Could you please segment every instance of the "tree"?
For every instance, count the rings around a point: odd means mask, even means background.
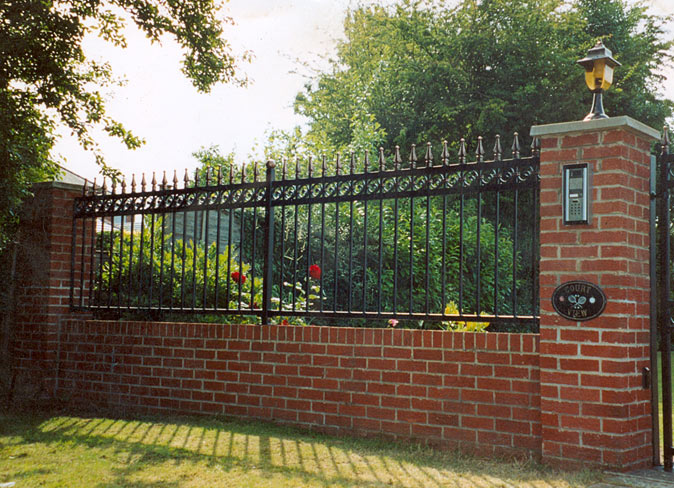
[[[510,0],[464,0],[455,8],[449,9],[440,2],[425,0],[401,0],[391,8],[378,6],[357,8],[349,13],[345,21],[345,40],[338,45],[337,56],[328,72],[321,73],[296,96],[295,111],[309,118],[309,137],[324,136],[336,147],[348,145],[354,136],[353,117],[360,113],[369,113],[385,135],[385,147],[390,150],[396,144],[408,149],[412,143],[439,142],[444,138],[456,139],[462,136],[472,142],[479,134],[491,141],[494,134],[527,133],[530,125],[581,119],[589,111],[591,95],[584,85],[582,69],[575,64],[598,39],[603,39],[623,66],[616,70],[614,86],[605,99],[608,113],[629,115],[657,128],[672,114],[673,104],[657,95],[662,79],[657,70],[672,63],[671,42],[663,28],[670,19],[648,15],[642,4],[616,0],[530,0],[517,2]]]
[[[16,225],[19,204],[30,191],[30,185],[42,177],[54,173],[56,168],[51,150],[54,142],[56,128],[59,124],[69,129],[84,148],[92,151],[103,172],[109,176],[115,176],[117,171],[107,166],[92,134],[93,128],[101,128],[110,136],[119,138],[129,149],[137,148],[143,141],[106,113],[104,101],[99,89],[115,82],[109,65],[88,59],[85,55],[82,44],[87,33],[95,33],[115,46],[126,47],[124,32],[127,24],[135,24],[153,42],[159,42],[164,35],[172,36],[183,49],[183,72],[199,91],[206,92],[217,82],[246,83],[237,77],[237,63],[248,58],[247,52],[237,59],[223,36],[223,26],[232,22],[231,18],[223,17],[215,0],[76,0],[54,1],[16,0],[0,3],[0,251],[7,244],[12,228]]]

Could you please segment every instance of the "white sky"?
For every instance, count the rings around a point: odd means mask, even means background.
[[[127,33],[128,49],[117,49],[96,38],[88,39],[85,45],[89,56],[109,61],[115,74],[128,80],[124,87],[115,87],[108,92],[108,113],[147,141],[140,149],[129,151],[116,139],[110,139],[101,134],[95,135],[109,163],[126,175],[178,170],[179,174],[196,166],[196,160],[190,155],[203,146],[219,145],[223,154],[235,150],[239,162],[249,154],[256,141],[261,144],[266,130],[274,128],[287,130],[303,122],[301,118],[293,113],[293,99],[306,81],[308,72],[296,60],[300,59],[315,66],[325,66],[321,59],[334,53],[335,41],[342,36],[342,23],[347,7],[354,4],[355,0],[229,0],[226,9],[237,25],[225,29],[226,38],[232,43],[235,53],[250,49],[255,56],[252,62],[241,66],[253,83],[246,88],[224,85],[217,86],[208,94],[199,94],[180,71],[180,51],[171,41],[153,45],[141,33],[129,28]],[[72,136],[64,135],[56,146],[56,153],[63,157],[67,168],[91,180],[99,173],[91,154],[81,149]],[[660,13],[674,13],[674,0],[651,0],[653,11]],[[665,91],[668,98],[674,99],[674,73],[669,73]],[[391,3],[391,0],[361,0],[361,3]],[[606,108],[610,114],[610,100]]]

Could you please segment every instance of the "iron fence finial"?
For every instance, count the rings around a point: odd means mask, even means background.
[[[106,178],[104,175],[103,179],[102,190],[103,194],[105,194],[107,190],[107,187]]]
[[[520,157],[520,153],[521,149],[519,139],[518,132],[514,132],[514,138],[513,143],[511,147],[512,153],[514,159],[519,159]]]
[[[308,177],[311,178],[313,173],[312,164],[312,156],[309,156],[308,159]]]
[[[132,193],[136,193],[136,188],[137,184],[136,183],[135,174],[132,174],[131,187],[131,189]]]
[[[424,157],[427,168],[428,167],[432,166],[433,158],[432,150],[432,146],[430,142],[427,142],[426,149],[425,157]]]
[[[364,173],[367,173],[369,169],[369,152],[367,151],[365,151],[364,158]]]
[[[394,167],[396,170],[399,169],[401,164],[402,164],[402,160],[400,150],[400,146],[396,144],[395,148],[394,161]]]
[[[184,182],[184,188],[186,188],[188,187],[189,179],[189,175],[187,167],[185,170],[183,182]]]
[[[146,190],[146,185],[147,187],[146,179],[144,171],[142,174],[141,187],[142,192],[145,192]]]
[[[449,155],[447,141],[443,139],[442,143],[443,147],[441,155],[442,165],[448,165]]]
[[[336,175],[339,175],[340,173],[340,163],[341,165],[340,158],[340,153],[336,153],[335,159]]]
[[[384,149],[381,145],[379,148],[379,161],[378,159],[379,165],[379,171],[383,171],[385,166],[385,162]]]
[[[174,189],[177,189],[178,187],[179,180],[177,176],[177,170],[174,169],[173,184]]]
[[[497,161],[501,161],[502,159],[502,148],[499,134],[498,133],[495,137],[495,142],[493,150],[494,154],[494,160]]]
[[[163,171],[163,175],[161,187],[162,190],[165,190],[167,186],[168,182],[166,174],[166,171]]]
[[[153,170],[152,176],[151,187],[152,192],[156,191],[156,187],[157,183],[156,178],[156,174]]]
[[[465,138],[461,138],[459,146],[458,155],[459,164],[465,164],[466,162],[466,152],[467,154]]]
[[[97,185],[96,186],[97,180],[96,176],[95,178],[94,176],[93,182],[92,195],[96,195]]]
[[[325,177],[326,173],[326,158],[325,154],[322,154],[321,157],[321,177]]]
[[[410,167],[412,168],[416,168],[417,159],[416,150],[416,144],[412,144],[410,153],[409,157]]]
[[[478,140],[477,144],[476,153],[477,162],[482,163],[480,162],[484,162],[484,153],[485,153],[483,145],[483,140],[482,136],[478,136]]]
[[[124,194],[126,193],[126,183],[124,175],[122,178],[121,185],[121,193]]]
[[[353,174],[354,174],[355,162],[355,154],[352,150],[351,152],[350,155],[350,173]]]

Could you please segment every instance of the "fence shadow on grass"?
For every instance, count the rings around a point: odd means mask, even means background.
[[[309,486],[409,487],[414,488],[453,486],[534,486],[539,487],[570,486],[555,474],[532,465],[519,466],[495,461],[478,460],[454,453],[436,452],[417,447],[381,441],[330,437],[259,422],[244,423],[220,419],[111,419],[105,418],[4,416],[0,415],[0,449],[5,438],[20,439],[26,444],[42,444],[54,446],[72,446],[97,449],[101,456],[116,460],[109,470],[109,476],[94,486],[101,488],[124,486],[141,488],[181,486],[185,473],[176,470],[187,465],[199,467],[196,471],[222,483],[227,480],[229,473],[241,482],[241,470],[259,480],[300,479]]]

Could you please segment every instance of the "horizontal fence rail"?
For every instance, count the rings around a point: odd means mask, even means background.
[[[413,146],[407,164],[403,164],[398,147],[389,161],[381,150],[376,164],[352,155],[348,163],[322,160],[319,167],[268,163],[261,179],[257,168],[234,170],[230,166],[228,178],[197,172],[192,180],[186,175],[181,189],[176,174],[170,187],[167,181],[136,184],[116,186],[90,189],[74,203],[71,302],[75,309],[128,313],[174,314],[178,313],[225,314],[236,317],[256,315],[264,322],[301,323],[331,319],[389,320],[391,326],[404,319],[447,326],[538,326],[538,219],[539,161],[536,140],[530,156],[522,157],[516,134],[511,159],[503,159],[498,137],[492,160],[485,161],[480,137],[474,162],[466,162],[465,140],[461,142],[457,161],[450,162],[445,142],[440,160],[435,165],[429,143],[424,157],[419,159]]]

